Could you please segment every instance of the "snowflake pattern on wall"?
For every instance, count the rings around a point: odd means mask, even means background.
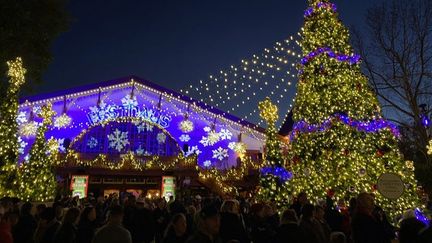
[[[144,150],[146,149],[143,149],[141,145],[135,150],[135,153],[139,156],[145,155],[143,154],[148,152]]]
[[[211,128],[207,126],[203,128],[204,131],[208,133],[209,132],[211,131]]]
[[[217,148],[219,149],[213,150],[212,149],[213,154],[212,158],[218,159],[218,160],[222,161],[223,159],[228,157],[228,151],[227,149],[223,149],[222,147]]]
[[[203,152],[199,150],[198,147],[199,146],[190,146],[186,152],[183,153],[185,153],[185,157],[188,157],[194,154],[198,155],[202,153]]]
[[[27,122],[28,121],[27,118],[26,112],[19,112],[17,116],[17,119],[16,120],[19,125],[20,125]]]
[[[210,160],[207,160],[203,162],[203,165],[206,167],[210,167],[212,164]]]
[[[41,112],[42,111],[41,106],[35,106],[32,108],[32,112],[37,115],[39,115]]]
[[[221,129],[219,133],[219,136],[221,140],[228,140],[232,139],[232,135],[234,135],[227,129]]]
[[[212,130],[210,131],[209,131],[207,136],[203,136],[200,142],[204,147],[211,146],[215,144],[219,141],[219,134],[216,132]]]
[[[125,148],[129,143],[128,138],[128,132],[123,132],[118,129],[116,129],[113,133],[107,136],[109,141],[109,147],[112,148],[113,148],[119,152]]]
[[[187,134],[182,134],[179,138],[180,141],[183,142],[188,142],[190,140],[190,136]]]
[[[166,138],[167,138],[165,134],[161,132],[157,134],[157,140],[159,144],[162,144],[166,142]]]
[[[131,96],[133,95],[129,94],[127,95],[121,99],[122,104],[126,109],[130,109],[134,108],[138,106],[138,104],[136,96]]]
[[[63,153],[66,152],[66,148],[64,146],[64,140],[66,139],[62,138],[58,138],[60,139],[57,139],[58,144],[59,148],[58,146],[59,151]]]
[[[90,113],[88,115],[93,123],[103,122],[103,121],[111,119],[114,119],[119,115],[115,112],[117,107],[110,105],[105,104],[103,101],[98,105],[100,106],[93,106],[88,109],[90,109]]]
[[[134,124],[136,125],[136,126],[138,130],[138,134],[139,133],[147,131],[153,131],[154,125],[151,124],[146,122],[139,122]]]
[[[87,142],[87,146],[90,148],[95,148],[98,144],[98,140],[94,137],[90,137],[90,138]]]
[[[20,154],[24,154],[25,147],[29,144],[26,141],[22,140],[22,139],[19,135],[18,140],[18,145],[19,143],[18,153]]]
[[[194,125],[192,121],[188,120],[182,120],[179,124],[179,129],[184,133],[189,133],[193,131],[194,129]]]
[[[228,148],[229,148],[239,154],[243,154],[246,153],[246,144],[245,144],[241,142],[231,142],[228,144]]]

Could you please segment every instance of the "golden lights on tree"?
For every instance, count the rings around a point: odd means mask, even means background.
[[[17,183],[16,167],[17,163],[19,146],[18,141],[18,126],[16,120],[17,120],[18,106],[18,93],[20,88],[24,83],[26,70],[23,66],[22,58],[18,57],[14,60],[6,62],[8,67],[7,75],[9,79],[8,87],[0,106],[0,183],[0,196],[15,196],[16,192],[15,188]]]
[[[290,164],[293,176],[288,185],[289,192],[295,195],[303,191],[309,194],[310,198],[314,200],[322,199],[328,196],[338,200],[346,200],[363,192],[374,193],[378,204],[393,215],[400,213],[406,209],[419,206],[419,199],[416,193],[417,185],[414,176],[414,166],[410,163],[403,161],[397,145],[397,129],[382,118],[378,101],[376,96],[368,85],[368,80],[360,71],[360,57],[354,54],[349,42],[349,31],[338,18],[335,5],[326,0],[322,1],[310,0],[310,7],[306,10],[301,44],[304,56],[299,65],[299,79],[293,114],[295,124],[290,139]],[[405,186],[403,196],[396,200],[391,200],[384,197],[377,191],[377,180],[385,172],[395,173],[401,178]]]

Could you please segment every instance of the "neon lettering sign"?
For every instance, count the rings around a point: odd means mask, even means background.
[[[87,115],[90,124],[94,125],[105,121],[114,120],[121,117],[128,117],[141,118],[142,120],[151,122],[159,125],[164,128],[168,128],[172,119],[171,116],[164,114],[160,111],[145,107],[133,106],[126,106],[108,105],[102,102],[97,106],[90,107],[90,111]]]

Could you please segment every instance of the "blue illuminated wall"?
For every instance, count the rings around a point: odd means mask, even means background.
[[[198,164],[203,167],[216,167],[221,169],[236,165],[238,155],[234,152],[235,143],[241,142],[246,144],[247,150],[257,152],[262,151],[265,137],[262,132],[241,121],[237,121],[227,114],[213,109],[185,97],[141,79],[135,77],[101,83],[92,87],[34,97],[22,101],[19,111],[18,122],[20,126],[21,160],[25,162],[28,158],[29,149],[34,141],[34,128],[40,124],[41,119],[38,115],[41,107],[47,102],[51,102],[57,114],[54,120],[54,125],[50,127],[47,133],[47,139],[52,137],[58,140],[60,145],[59,150],[63,154],[69,146],[78,152],[89,153],[122,154],[132,152],[138,155],[174,155],[180,152],[188,156],[196,153],[198,160]],[[125,123],[117,122],[123,118],[134,118],[134,122]],[[74,141],[79,134],[83,135],[79,141]]]

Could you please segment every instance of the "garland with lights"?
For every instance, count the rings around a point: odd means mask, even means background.
[[[196,164],[196,159],[194,156],[186,157],[181,153],[176,157],[167,161],[162,159],[158,156],[144,157],[140,156],[136,156],[133,152],[129,152],[122,156],[119,161],[110,161],[105,154],[100,154],[95,158],[91,160],[81,160],[79,154],[71,149],[59,165],[79,166],[86,167],[92,167],[103,168],[112,170],[127,169],[132,169],[142,171],[150,169],[160,169],[164,171],[169,170],[176,168],[180,165],[184,167],[194,167]]]
[[[301,46],[305,56],[299,68],[299,80],[293,113],[293,118],[296,124],[290,138],[296,138],[291,142],[289,151],[290,168],[294,176],[287,185],[287,190],[294,195],[305,191],[312,200],[317,200],[331,197],[336,201],[355,197],[361,192],[369,192],[374,194],[378,205],[392,216],[401,214],[404,210],[416,207],[420,205],[412,160],[404,162],[398,148],[396,127],[382,119],[377,97],[369,87],[367,78],[361,73],[358,55],[353,55],[349,40],[349,31],[338,18],[335,6],[328,1],[309,0],[310,7],[305,15]],[[391,200],[386,198],[377,191],[378,178],[384,173],[394,173],[400,177],[405,186],[403,195],[398,200]],[[312,8],[314,14],[308,14]]]
[[[9,81],[8,88],[6,92],[5,97],[2,101],[0,107],[0,187],[0,198],[4,196],[16,196],[17,182],[17,165],[19,144],[18,143],[18,127],[17,123],[18,105],[18,93],[21,87],[25,82],[25,76],[26,70],[23,66],[22,59],[19,57],[14,60],[7,62],[8,68],[7,77],[8,75]]]
[[[215,168],[205,169],[199,168],[199,178],[202,183],[210,186],[215,192],[219,192],[220,195],[238,195],[238,192],[235,186],[230,185],[231,182],[240,181],[247,175],[250,169],[258,169],[260,165],[252,160],[250,157],[245,158],[244,156],[239,156],[242,158],[242,162],[240,166],[231,168],[225,171],[221,171]]]
[[[56,193],[57,183],[54,171],[54,167],[55,163],[51,160],[56,153],[52,145],[52,139],[47,143],[45,136],[48,126],[52,124],[52,120],[55,113],[52,109],[51,103],[48,103],[42,107],[41,116],[43,119],[42,125],[38,129],[36,136],[36,139],[30,151],[30,156],[29,161],[21,166],[19,172],[20,178],[19,180],[20,184],[19,197],[24,201],[46,202],[54,198]],[[49,152],[52,156],[48,155]]]
[[[288,182],[288,176],[282,166],[284,160],[281,153],[281,148],[276,129],[275,124],[278,118],[278,109],[276,105],[273,104],[268,96],[265,100],[259,103],[260,116],[266,121],[268,125],[266,133],[267,137],[266,144],[265,161],[264,159],[263,167],[260,171],[260,187],[257,195],[259,200],[269,202],[275,202],[278,208],[281,209],[288,205],[288,195],[284,188]]]
[[[358,64],[360,61],[360,55],[356,54],[350,55],[346,55],[333,52],[331,48],[327,47],[320,47],[313,51],[311,52],[307,55],[301,59],[301,64],[304,65],[308,64],[312,59],[321,54],[325,53],[329,57],[335,59],[340,62],[345,62],[350,64],[351,65]]]
[[[290,134],[290,139],[291,141],[295,140],[295,137],[302,133],[324,132],[326,130],[331,129],[335,122],[341,122],[346,125],[354,128],[359,131],[366,132],[378,132],[384,129],[388,129],[395,137],[399,137],[400,135],[399,131],[396,125],[382,118],[374,120],[368,121],[357,121],[352,119],[346,115],[338,113],[325,120],[321,125],[308,124],[307,122],[303,121],[298,122],[294,124],[292,132]]]

